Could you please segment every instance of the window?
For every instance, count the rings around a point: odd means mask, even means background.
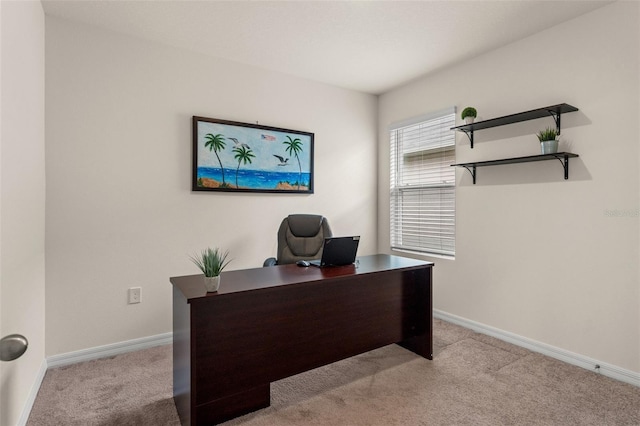
[[[450,165],[455,163],[455,133],[449,129],[455,126],[455,107],[436,113],[392,125],[390,130],[391,160],[390,216],[391,248],[427,254],[455,256],[455,168]]]

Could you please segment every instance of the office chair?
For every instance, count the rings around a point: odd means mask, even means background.
[[[298,214],[292,214],[285,218],[280,225],[277,236],[278,240],[277,259],[272,257],[265,260],[262,266],[273,266],[279,264],[287,264],[294,263],[300,260],[320,259],[322,255],[322,251],[324,239],[333,235],[327,219],[320,215]]]

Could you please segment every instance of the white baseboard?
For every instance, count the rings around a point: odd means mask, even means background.
[[[434,317],[472,330],[479,333],[491,336],[504,341],[562,361],[603,375],[635,386],[640,387],[640,374],[617,366],[600,361],[537,341],[505,331],[470,320],[438,310],[434,309],[433,314]]]
[[[47,358],[47,368],[53,368],[112,356],[162,345],[171,344],[173,341],[173,333],[169,332],[161,334],[135,339],[102,346],[95,347],[53,356]]]
[[[33,384],[24,405],[21,416],[18,420],[17,425],[20,426],[24,426],[26,425],[33,406],[43,380],[47,370],[47,361],[43,360],[37,374]]]

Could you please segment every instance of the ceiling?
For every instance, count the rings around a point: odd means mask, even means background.
[[[176,0],[170,1],[82,0],[74,1],[42,0],[45,14],[84,23],[233,61],[367,93],[380,94],[413,79],[526,37],[606,5],[612,1],[571,0],[453,1],[201,1]],[[549,46],[549,53],[554,55],[553,46]]]

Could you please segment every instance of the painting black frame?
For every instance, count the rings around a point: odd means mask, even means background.
[[[269,193],[314,194],[314,133],[261,125],[205,117],[193,116],[192,121],[193,144],[192,191],[232,192],[241,193]],[[230,163],[234,167],[228,167],[231,172],[235,171],[235,178],[230,182],[226,180],[225,171]],[[253,170],[243,169],[243,180],[239,181],[239,173],[243,166],[252,166],[256,160]],[[286,178],[292,178],[297,175],[296,181],[292,182]]]

